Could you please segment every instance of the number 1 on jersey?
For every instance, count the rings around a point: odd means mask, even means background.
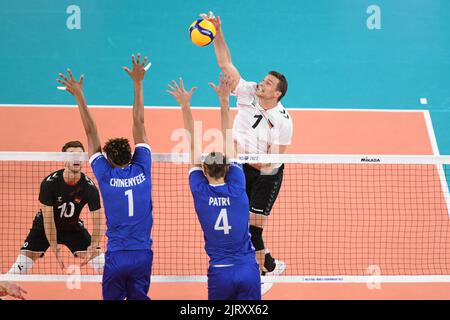
[[[228,220],[227,211],[225,208],[221,210],[215,224],[214,230],[223,230],[224,232],[224,234],[229,234],[229,230],[233,228],[230,225],[229,227]],[[219,225],[222,223],[222,226]]]
[[[129,217],[133,217],[134,215],[133,195],[132,190],[128,190],[124,192],[126,193],[124,194],[128,197],[128,201]]]

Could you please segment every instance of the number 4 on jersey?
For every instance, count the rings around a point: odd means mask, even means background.
[[[229,230],[233,228],[228,224],[228,220],[227,211],[225,208],[221,210],[215,224],[214,230],[223,230],[224,234],[229,234]],[[222,223],[222,227],[221,225]]]

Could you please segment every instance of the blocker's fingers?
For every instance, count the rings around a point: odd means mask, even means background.
[[[56,81],[64,85],[67,85],[66,81],[64,81],[60,79],[57,78]]]
[[[70,69],[67,69],[67,71],[70,77],[70,80],[74,80],[72,73]]]
[[[58,75],[67,82],[69,82],[69,80],[64,74],[60,73]]]
[[[135,65],[136,63],[135,58],[133,53],[132,55],[132,64]]]
[[[131,71],[129,68],[124,66],[125,67],[122,67],[123,70],[129,74]]]
[[[180,83],[180,87],[184,92],[184,84],[182,78],[180,77],[179,79]]]
[[[140,64],[140,56],[141,58],[140,53],[138,53],[137,58],[137,64]]]
[[[152,64],[150,61],[144,68],[145,71],[148,71],[149,67],[150,68]]]
[[[146,66],[145,65],[148,60],[148,57],[146,56],[145,55],[143,62],[142,63],[141,62],[142,66]]]
[[[191,95],[197,90],[197,87],[192,87],[190,91],[189,92],[190,96]]]

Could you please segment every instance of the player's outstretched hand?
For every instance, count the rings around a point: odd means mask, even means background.
[[[68,77],[61,73],[58,74],[60,78],[55,80],[58,82],[64,86],[65,87],[58,87],[58,89],[67,91],[76,97],[81,97],[83,94],[83,87],[82,89],[84,79],[84,75],[81,75],[79,81],[75,80],[70,69],[67,69],[68,75]]]
[[[210,10],[208,14],[203,13],[199,15],[201,16],[200,17],[212,23],[218,32],[221,30],[221,23],[220,16],[215,17],[214,13],[211,11]]]
[[[219,84],[216,86],[214,83],[210,82],[209,84],[214,90],[221,100],[222,99],[228,99],[229,96],[231,92],[231,88],[233,84],[234,81],[232,77],[228,75],[223,75],[222,72],[219,76]]]
[[[10,296],[18,299],[25,300],[25,297],[23,296],[24,292],[25,294],[28,292],[23,289],[23,288],[16,284],[12,282],[0,282],[0,296]]]
[[[133,53],[132,58],[132,70],[131,70],[127,67],[122,67],[125,72],[127,72],[134,82],[140,82],[144,79],[146,72],[150,67],[152,63],[148,63],[146,66],[148,59],[146,55],[144,59],[141,63],[141,56],[139,52],[137,55],[137,61]]]
[[[171,90],[166,90],[169,94],[173,96],[180,105],[182,107],[188,107],[190,104],[190,100],[197,87],[193,87],[188,91],[185,90],[184,85],[182,78],[180,78],[180,85],[178,85],[173,79],[172,82],[173,86],[169,84],[168,86]]]

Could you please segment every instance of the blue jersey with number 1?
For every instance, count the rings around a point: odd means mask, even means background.
[[[195,167],[190,171],[189,176],[190,188],[193,196],[196,212],[204,234],[206,251],[210,259],[210,265],[222,265],[226,266],[245,263],[256,263],[255,251],[251,241],[249,230],[249,201],[246,192],[245,176],[241,165],[235,164],[231,164],[223,185],[210,185],[200,167]]]
[[[99,153],[93,155],[90,160],[91,166],[97,179],[102,196],[105,210],[107,229],[106,235],[108,239],[107,251],[136,250],[150,250],[152,245],[151,234],[151,230],[153,222],[152,213],[151,186],[151,154],[150,147],[146,144],[137,144],[135,150],[133,157],[129,165],[124,168],[112,167],[103,154]]]

